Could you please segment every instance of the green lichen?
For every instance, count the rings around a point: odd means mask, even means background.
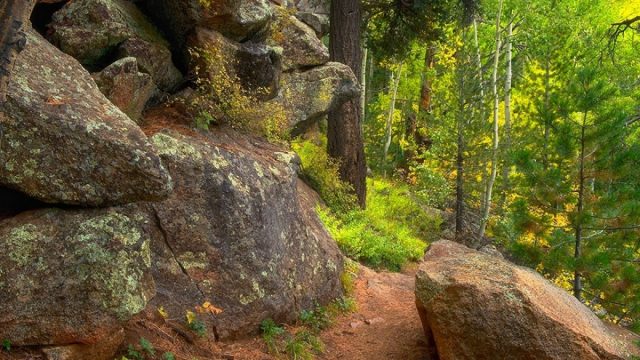
[[[27,266],[32,262],[37,249],[38,240],[42,236],[35,225],[31,224],[26,224],[11,230],[5,241],[7,247],[6,250],[11,260],[15,262],[18,266],[23,267]]]
[[[205,270],[208,266],[208,261],[206,253],[202,252],[195,253],[191,252],[186,252],[179,255],[177,259],[184,269],[188,270],[191,269],[200,269]]]
[[[151,141],[161,156],[167,156],[180,159],[188,159],[196,161],[202,161],[202,155],[200,151],[190,144],[163,133],[155,134],[151,139]]]

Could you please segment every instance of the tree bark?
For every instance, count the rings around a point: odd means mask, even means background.
[[[24,30],[36,0],[3,0],[0,4],[0,106],[2,106],[6,100],[7,92],[11,74],[16,57],[26,44],[26,36]]]
[[[587,112],[585,111],[583,115],[581,131],[580,144],[579,167],[577,213],[575,231],[575,242],[574,257],[576,261],[581,257],[582,235],[583,229],[582,222],[582,218],[584,207],[585,183],[585,152]],[[573,292],[575,297],[579,300],[581,300],[582,287],[581,274],[577,268],[574,273],[574,277]]]
[[[364,208],[366,204],[366,164],[361,127],[361,108],[360,104],[361,98],[357,97],[330,111],[328,118],[328,152],[330,156],[338,160],[340,165],[340,175],[342,179],[352,185],[358,198],[359,205]],[[361,72],[362,61],[361,38],[361,30],[362,12],[360,0],[335,0],[331,2],[330,27],[330,54],[331,60],[343,63],[349,66],[357,77]]]
[[[512,81],[512,47],[513,19],[511,19],[508,29],[506,41],[506,60],[507,64],[505,82],[505,121],[504,125],[505,131],[505,143],[503,149],[504,156],[503,171],[503,185],[502,183],[503,191],[501,202],[502,206],[506,201],[507,194],[510,189],[510,178],[511,164],[509,156],[511,151],[512,141],[511,132],[512,128],[511,119],[511,103]]]
[[[430,113],[432,108],[432,97],[433,91],[432,87],[433,83],[431,72],[435,64],[436,45],[428,44],[425,53],[425,60],[423,72],[423,76],[421,89],[421,93],[420,110],[425,112]]]
[[[482,216],[480,226],[478,233],[478,240],[481,241],[484,235],[489,218],[492,199],[492,194],[494,185],[497,175],[499,144],[499,100],[497,86],[498,69],[499,65],[501,44],[500,25],[502,10],[503,0],[500,0],[498,13],[496,23],[496,44],[492,80],[492,86],[494,101],[493,132],[492,161],[492,166],[491,175],[487,184],[484,208],[482,212]]]

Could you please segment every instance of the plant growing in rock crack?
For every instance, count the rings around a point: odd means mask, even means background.
[[[8,352],[11,351],[11,341],[8,339],[3,339],[2,342],[2,349]]]
[[[279,103],[272,101],[260,101],[260,97],[268,93],[267,89],[260,88],[251,93],[243,87],[241,81],[232,71],[234,64],[220,50],[213,46],[209,46],[205,48],[190,49],[189,52],[194,63],[195,80],[196,88],[195,92],[186,102],[188,110],[194,118],[194,125],[200,129],[207,130],[211,124],[227,124],[235,128],[244,130],[258,134],[274,142],[284,142],[288,137],[288,119],[284,107]]]
[[[199,318],[197,314],[191,311],[186,311],[186,319],[188,328],[198,335],[200,337],[205,337],[207,334],[207,328],[205,322]]]

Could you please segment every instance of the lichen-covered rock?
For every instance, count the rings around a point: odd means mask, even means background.
[[[640,354],[639,349],[632,344],[640,338],[630,332],[604,323],[585,306],[565,291],[555,286],[532,270],[516,266],[500,258],[479,252],[450,241],[440,241],[431,245],[416,277],[416,301],[426,334],[436,358],[442,360],[479,359],[565,360],[569,359],[592,360],[622,360]]]
[[[305,68],[322,65],[329,61],[329,54],[328,50],[317,36],[314,30],[283,8],[274,5],[275,20],[270,27],[266,41],[268,45],[282,48],[282,62],[283,70],[287,71],[292,69]]]
[[[320,14],[307,12],[299,12],[295,14],[299,20],[306,24],[314,30],[318,38],[322,38],[329,33],[329,16],[324,14]]]
[[[4,116],[0,117],[3,136],[0,141],[0,184],[20,191],[45,202],[92,206],[119,204],[143,200],[159,200],[165,198],[172,189],[171,179],[146,137],[135,123],[104,97],[91,77],[76,60],[62,53],[32,30],[28,35],[26,48],[18,57],[9,88],[8,100],[2,109]]]
[[[330,13],[330,0],[294,0],[296,8],[301,12],[305,12],[318,14],[329,15]]]
[[[296,71],[282,74],[281,88],[277,97],[273,100],[282,104],[286,110],[294,135],[303,132],[309,125],[327,115],[330,110],[357,96],[360,90],[357,79],[349,67],[340,63],[331,62],[307,71]]]
[[[45,209],[27,212],[0,222],[0,303],[2,307],[0,314],[0,338],[9,340],[13,346],[88,344],[99,344],[121,329],[122,323],[143,310],[155,291],[151,276],[150,221],[143,212],[137,211],[132,205],[127,207],[92,210],[73,210]],[[119,344],[112,344],[110,357]],[[96,347],[102,353],[108,353],[109,349]]]
[[[98,69],[107,65],[110,60],[116,55],[123,57],[131,56],[138,58],[143,70],[151,75],[162,90],[169,90],[176,86],[181,79],[181,74],[173,65],[167,43],[162,37],[156,28],[151,24],[134,4],[125,0],[75,0],[69,2],[60,10],[54,13],[52,22],[49,26],[51,30],[50,40],[64,52],[72,56],[90,69]]]
[[[171,41],[179,51],[186,41],[196,27],[202,27],[217,31],[229,38],[236,41],[244,41],[263,31],[271,21],[272,13],[268,0],[219,0],[211,1],[189,0],[146,0],[146,9],[157,24],[162,24],[164,32],[168,35]]]
[[[139,72],[137,61],[135,57],[127,57],[115,62],[100,72],[93,75],[94,80],[104,95],[115,105],[133,120],[136,121],[140,118],[147,102],[152,98],[157,91],[157,89],[150,75]]]
[[[224,67],[231,78],[237,78],[245,89],[260,99],[266,100],[274,97],[277,93],[281,72],[281,57],[279,52],[272,48],[263,44],[249,42],[245,43],[238,43],[227,38],[215,31],[198,27],[188,43],[194,48],[206,50],[211,53],[209,61],[214,61],[213,66]],[[208,68],[207,64],[203,64],[204,59],[191,59],[198,65],[201,70]],[[198,74],[202,76],[207,74]]]
[[[297,189],[297,157],[263,141],[222,133],[189,137],[173,131],[164,131],[153,136],[152,140],[176,180],[176,191],[168,200],[153,205],[163,237],[154,242],[154,274],[159,292],[151,305],[161,306],[176,316],[206,301],[222,309],[222,313],[204,319],[220,338],[238,336],[257,331],[261,321],[267,318],[283,321],[295,320],[301,310],[313,307],[315,302],[323,304],[341,295],[342,289],[339,279],[343,265],[341,254],[315,214],[314,206]]]

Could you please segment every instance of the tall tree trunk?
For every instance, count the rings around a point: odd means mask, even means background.
[[[392,72],[392,83],[391,96],[389,110],[387,119],[386,123],[384,151],[383,156],[383,162],[386,163],[389,149],[391,144],[393,127],[392,128],[398,89],[402,73],[403,63],[404,62],[400,62],[397,72]]]
[[[582,236],[583,230],[582,219],[584,208],[585,182],[585,135],[587,118],[587,114],[586,110],[583,114],[580,142],[578,190],[578,197],[576,211],[577,211],[575,231],[575,244],[574,257],[577,261],[581,256]],[[582,287],[581,278],[581,274],[577,268],[574,273],[574,277],[573,292],[575,297],[579,300],[581,300]]]
[[[472,22],[473,30],[474,45],[476,54],[476,62],[478,82],[479,96],[475,104],[477,112],[478,112],[479,120],[482,124],[486,120],[485,105],[484,103],[485,99],[484,72],[483,72],[481,51],[478,38],[478,30],[477,19],[474,17]],[[486,169],[483,171],[482,178],[485,179],[484,189],[481,200],[480,209],[484,209],[486,202],[487,189],[489,173]]]
[[[0,3],[0,106],[2,106],[6,100],[7,92],[11,74],[16,57],[26,44],[26,36],[24,30],[36,0],[2,0]]]
[[[492,82],[492,87],[494,102],[493,131],[492,164],[491,174],[487,185],[485,199],[484,209],[482,209],[482,214],[481,221],[478,233],[478,239],[481,241],[484,235],[489,218],[492,199],[492,193],[497,174],[499,146],[499,104],[500,100],[498,96],[497,83],[501,44],[500,25],[502,10],[503,0],[500,0],[496,23],[496,44],[493,69]]]
[[[465,110],[466,96],[465,85],[466,87],[464,66],[466,61],[466,53],[465,49],[466,39],[466,28],[462,29],[462,44],[461,48],[456,55],[457,59],[457,79],[459,88],[458,105],[458,111],[456,117],[457,143],[456,160],[456,209],[455,220],[456,218],[455,235],[455,239],[462,239],[465,225],[465,195],[464,188],[465,160],[464,156],[465,146],[465,136],[464,138],[466,117]]]
[[[543,166],[545,170],[548,168],[548,149],[550,138],[551,123],[550,104],[550,76],[551,58],[548,50],[545,59],[545,89],[543,106],[544,106],[543,114],[544,128],[543,153]]]
[[[368,92],[367,83],[367,67],[369,55],[368,47],[364,47],[363,51],[362,62],[362,66],[360,75],[361,93],[360,105],[361,107],[361,122],[360,120],[361,130],[364,121],[366,118],[366,108],[367,90]]]
[[[432,44],[428,44],[425,53],[425,59],[423,71],[423,76],[422,80],[421,93],[420,110],[426,112],[431,112],[432,104],[432,97],[433,91],[432,87],[433,83],[433,79],[431,73],[435,64],[436,46]]]
[[[507,194],[510,190],[510,169],[511,171],[510,155],[512,143],[511,132],[512,128],[511,119],[511,103],[512,81],[512,43],[513,19],[511,19],[508,29],[506,41],[506,60],[507,64],[505,82],[505,121],[504,125],[505,129],[505,143],[503,147],[504,160],[503,167],[503,194],[501,200],[503,206],[506,201]]]
[[[360,104],[361,98],[357,97],[345,103],[329,112],[328,121],[328,152],[330,156],[338,160],[340,165],[340,175],[342,179],[352,185],[358,198],[359,205],[364,208],[366,204],[366,163],[361,129],[360,125],[361,119],[361,108]],[[361,38],[361,30],[362,12],[360,0],[333,0],[331,4],[330,25],[330,54],[331,60],[343,63],[349,66],[357,77],[361,72],[362,61]]]

